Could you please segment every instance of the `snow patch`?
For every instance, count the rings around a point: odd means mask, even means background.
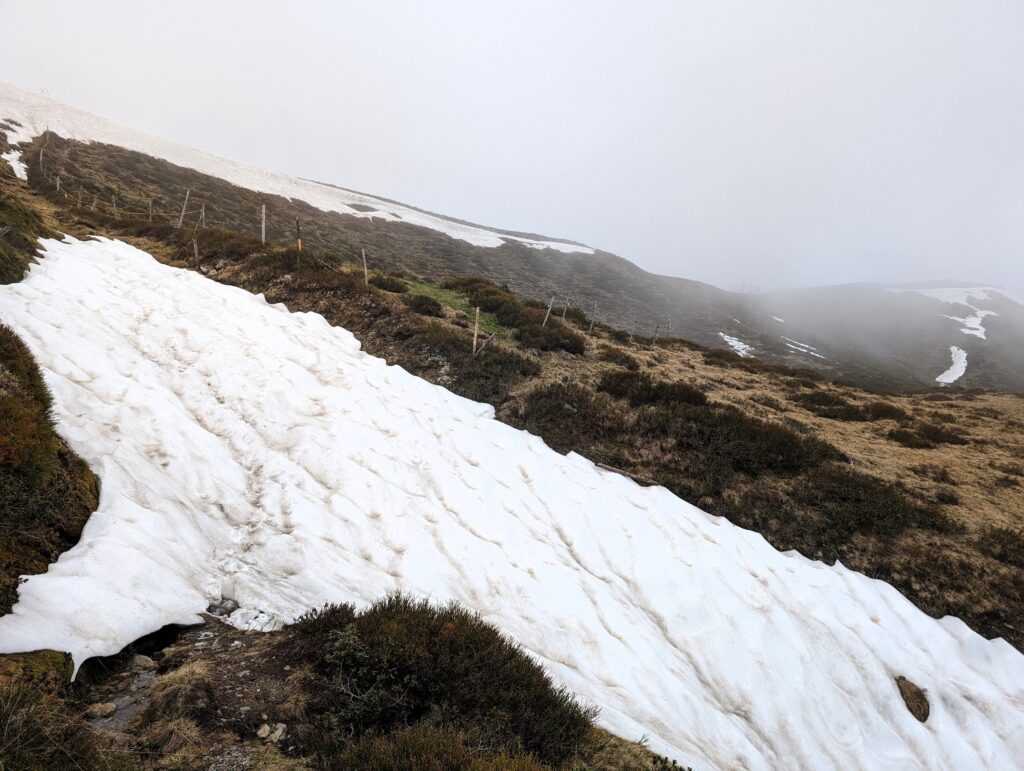
[[[970,306],[975,312],[973,315],[965,317],[959,317],[943,314],[945,317],[958,322],[963,325],[960,331],[965,334],[976,336],[982,339],[986,339],[986,331],[982,323],[983,319],[988,316],[994,316],[998,315],[995,311],[983,310]]]
[[[734,337],[719,331],[719,336],[726,342],[733,351],[742,357],[752,357],[753,347]]]
[[[813,346],[808,345],[782,335],[782,338],[785,342],[786,346],[797,352],[810,355],[822,359],[827,358],[816,352],[818,350]]]
[[[948,369],[934,379],[941,384],[950,384],[956,381],[964,375],[967,367],[967,355],[966,351],[956,346],[950,346],[950,351],[952,359],[952,364]]]
[[[21,152],[13,148],[0,155],[0,158],[7,162],[11,167],[16,177],[27,182],[27,166],[21,160]]]
[[[224,180],[244,188],[304,201],[324,211],[332,211],[363,218],[394,219],[429,228],[481,247],[497,247],[508,241],[520,242],[531,248],[552,250],[564,253],[594,254],[592,248],[564,242],[531,239],[496,232],[485,228],[459,223],[370,196],[311,181],[259,169],[144,133],[0,82],[0,119],[14,119],[22,125],[7,137],[12,144],[29,140],[48,129],[63,137],[86,142],[103,142],[150,155]],[[366,212],[353,208],[353,204],[372,208],[376,211]]]
[[[134,247],[106,240],[82,241],[44,241],[44,257],[21,283],[0,287],[0,320],[16,328],[32,349],[52,390],[59,431],[102,477],[101,501],[77,545],[19,588],[19,602],[0,622],[0,651],[70,649],[76,660],[118,652],[125,644],[168,623],[194,624],[210,602],[228,593],[240,604],[229,620],[238,627],[269,628],[328,601],[366,604],[394,590],[464,603],[517,640],[562,684],[601,707],[601,725],[626,738],[649,735],[651,748],[697,768],[1012,768],[1024,754],[1024,657],[1002,640],[985,640],[954,618],[931,619],[890,586],[843,568],[776,551],[760,536],[697,509],[659,487],[642,487],[575,454],[559,455],[537,438],[494,420],[492,408],[466,400],[362,352],[356,338],[313,313],[298,313],[193,273],[164,266]],[[924,725],[910,715],[898,693],[896,674],[927,688],[932,714]]]
[[[785,320],[777,316],[772,315],[771,318],[780,323],[785,323]]]

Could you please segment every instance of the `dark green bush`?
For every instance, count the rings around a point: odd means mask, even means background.
[[[700,453],[707,463],[720,462],[732,470],[754,476],[767,472],[791,473],[814,467],[824,461],[842,458],[841,453],[828,443],[811,436],[802,436],[786,426],[752,417],[731,406],[700,407],[676,404],[672,428],[678,448],[683,451]]]
[[[708,402],[705,394],[698,389],[683,382],[675,382],[655,381],[649,374],[618,370],[604,373],[598,385],[598,390],[606,392],[615,397],[627,399],[632,407],[655,404],[681,404],[702,405]]]
[[[525,347],[543,351],[552,351],[563,350],[574,355],[582,355],[585,351],[585,340],[583,336],[557,321],[549,320],[548,325],[543,327],[538,325],[519,326],[516,332],[516,339]]]
[[[863,421],[868,419],[867,413],[859,407],[849,402],[840,396],[831,392],[820,390],[816,390],[791,396],[792,401],[804,407],[818,416],[836,420],[857,421]]]
[[[607,396],[597,394],[582,386],[572,383],[553,383],[533,389],[527,394],[516,417],[516,425],[543,438],[548,445],[557,451],[564,453],[575,450],[593,458],[600,453],[597,443],[618,438],[626,426],[620,410]]]
[[[836,464],[822,464],[803,475],[793,489],[794,500],[813,509],[821,518],[821,532],[818,539],[823,543],[844,544],[855,533],[868,533],[885,536],[890,536],[912,527],[948,533],[958,531],[958,524],[939,510],[917,505],[896,485]]]
[[[598,355],[599,360],[619,365],[625,367],[627,370],[636,371],[640,370],[640,363],[638,359],[621,349],[605,345],[602,345]]]
[[[967,439],[956,432],[935,424],[924,423],[915,428],[919,436],[926,440],[936,444],[943,443],[958,445],[964,445],[968,443]]]
[[[889,402],[883,401],[873,401],[865,405],[863,409],[868,419],[873,421],[880,420],[893,420],[899,422],[910,421],[910,414],[900,407]]]
[[[369,282],[371,285],[383,290],[394,293],[404,293],[408,291],[408,286],[403,280],[395,276],[387,274],[375,274],[370,277]]]
[[[924,438],[914,431],[905,428],[891,429],[887,435],[889,439],[909,448],[916,449],[931,449],[935,447],[934,443]]]
[[[490,754],[534,755],[539,761],[558,766],[573,757],[587,739],[596,711],[580,705],[567,690],[555,686],[543,669],[510,640],[471,613],[455,605],[441,607],[396,595],[357,613],[351,606],[332,606],[306,614],[296,622],[282,654],[311,669],[307,710],[311,721],[304,740],[322,756],[334,755],[352,739],[371,734],[385,735],[426,721],[467,735],[477,747],[487,747]]]
[[[434,298],[427,295],[417,294],[411,294],[404,297],[404,302],[411,310],[422,315],[436,317],[443,317],[444,313],[442,304]]]

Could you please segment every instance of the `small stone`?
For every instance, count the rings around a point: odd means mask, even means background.
[[[143,655],[134,655],[131,664],[133,668],[145,670],[154,670],[156,667],[154,660],[147,656]]]
[[[244,715],[245,714],[250,711],[251,711],[251,707],[247,706],[241,706],[239,710],[240,714]]]
[[[258,738],[266,740],[270,735],[272,730],[269,724],[263,723],[259,728],[256,734]]]
[[[289,665],[285,665],[284,667],[284,671],[289,671],[291,670],[291,666]]]
[[[112,716],[117,710],[117,705],[113,702],[107,702],[91,705],[86,712],[86,717],[90,719],[100,719]]]

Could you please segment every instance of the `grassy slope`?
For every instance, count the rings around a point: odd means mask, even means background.
[[[45,572],[47,565],[77,541],[84,524],[98,503],[98,482],[89,469],[56,434],[50,414],[51,397],[28,349],[12,330],[0,324],[0,533],[0,613],[8,612],[16,598],[20,576]],[[20,280],[33,254],[35,237],[50,234],[41,215],[11,177],[5,163],[0,166],[0,227],[12,228],[0,241],[0,282],[7,283]]]

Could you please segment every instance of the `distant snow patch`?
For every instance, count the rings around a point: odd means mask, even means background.
[[[967,364],[967,355],[966,351],[956,346],[950,346],[952,361],[951,367],[935,378],[936,381],[945,385],[953,383],[963,376],[966,370]]]
[[[786,341],[786,344],[790,349],[800,353],[807,354],[822,359],[827,358],[816,352],[818,350],[813,346],[808,345],[787,337],[783,336],[783,340]]]
[[[785,323],[785,320],[777,316],[772,315],[771,318],[780,323]]]
[[[965,334],[976,336],[982,339],[986,339],[986,331],[982,323],[983,319],[987,316],[998,316],[996,312],[988,310],[982,310],[970,305],[976,314],[965,317],[958,317],[944,314],[945,317],[958,322],[963,325],[960,331]]]
[[[753,347],[736,338],[719,331],[719,336],[726,342],[733,351],[742,357],[752,357]]]

